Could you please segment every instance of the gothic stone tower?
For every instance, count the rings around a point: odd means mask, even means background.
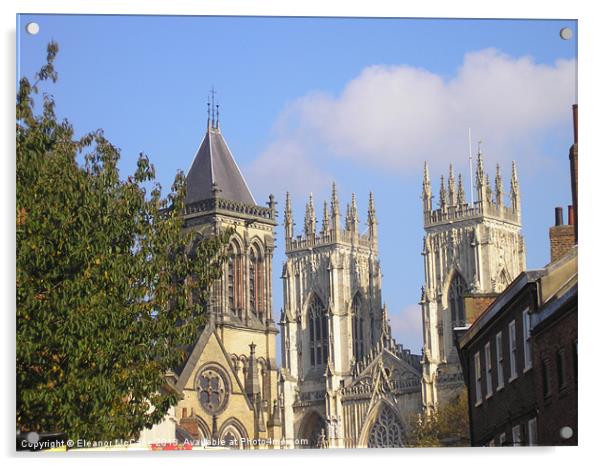
[[[287,260],[283,268],[284,305],[281,316],[282,336],[282,383],[285,401],[284,434],[290,445],[294,439],[307,439],[310,447],[316,447],[329,436],[329,446],[343,446],[342,410],[339,389],[351,375],[356,362],[363,358],[379,338],[381,332],[383,312],[381,305],[381,275],[377,252],[377,227],[373,196],[370,195],[367,234],[360,234],[355,194],[347,208],[344,229],[340,227],[339,201],[334,183],[330,208],[325,201],[321,231],[317,232],[315,209],[311,194],[306,209],[303,235],[295,236],[291,201],[287,193],[284,222]]]
[[[509,195],[509,205],[505,205],[503,185],[498,164],[493,191],[484,170],[482,154],[479,147],[476,171],[476,201],[472,204],[467,203],[461,175],[456,183],[451,165],[447,186],[442,175],[440,188],[438,208],[433,208],[431,183],[428,168],[425,162],[422,196],[425,234],[423,248],[425,279],[420,303],[422,308],[424,346],[423,367],[423,405],[430,412],[439,402],[443,402],[463,383],[461,370],[453,339],[453,328],[467,326],[464,298],[467,294],[479,296],[501,292],[525,267],[525,248],[521,230],[520,192],[515,165],[513,161]]]
[[[222,279],[213,286],[210,307],[210,318],[194,346],[190,348],[188,360],[178,372],[176,385],[183,395],[176,409],[179,437],[216,442],[235,448],[251,448],[253,440],[258,445],[274,446],[260,439],[281,439],[281,408],[277,392],[276,341],[277,332],[272,315],[272,260],[274,245],[275,203],[271,195],[267,207],[257,205],[228,147],[219,127],[219,113],[216,121],[213,110],[207,124],[207,130],[186,178],[187,190],[185,217],[185,228],[194,230],[202,238],[228,228],[235,229],[230,244],[230,258],[224,265]]]

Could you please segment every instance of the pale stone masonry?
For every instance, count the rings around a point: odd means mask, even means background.
[[[433,206],[433,195],[428,167],[425,162],[422,194],[424,230],[423,250],[425,279],[420,302],[422,312],[424,345],[422,385],[423,407],[430,413],[438,403],[443,403],[463,385],[462,373],[453,339],[453,328],[468,325],[464,300],[467,295],[484,295],[502,292],[525,267],[525,246],[521,231],[521,199],[516,166],[513,161],[508,195],[509,201],[506,205],[500,166],[497,166],[493,188],[485,172],[482,152],[478,149],[475,184],[477,197],[473,203],[467,202],[465,188],[460,174],[456,183],[453,169],[450,165],[447,187],[443,175],[441,179],[438,208]]]
[[[196,343],[189,349],[186,363],[173,374],[173,382],[182,397],[174,410],[177,423],[177,437],[179,441],[209,442],[214,445],[232,448],[280,448],[282,405],[278,390],[278,369],[276,361],[276,327],[272,314],[272,260],[274,249],[274,231],[276,224],[275,199],[271,195],[266,207],[257,205],[227,145],[217,121],[211,117],[207,124],[207,130],[186,178],[187,192],[184,220],[186,229],[194,231],[199,239],[211,236],[226,229],[233,229],[229,247],[229,258],[223,265],[222,278],[214,284],[208,306],[209,321],[200,331]]]
[[[280,324],[282,328],[282,388],[285,409],[283,431],[289,446],[294,446],[294,439],[307,439],[309,447],[336,447],[403,446],[411,415],[417,413],[420,407],[420,374],[419,357],[412,355],[392,338],[386,310],[381,297],[381,270],[378,255],[378,234],[374,196],[370,193],[366,234],[361,233],[355,194],[347,206],[343,228],[336,187],[333,183],[330,207],[324,202],[321,228],[319,233],[312,195],[306,205],[302,235],[295,236],[291,198],[287,195],[284,213],[286,260],[282,271],[284,304]]]

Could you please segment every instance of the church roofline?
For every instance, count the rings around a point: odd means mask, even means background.
[[[338,245],[342,245],[351,247],[358,246],[368,249],[374,249],[373,243],[369,236],[347,231],[339,231],[337,235],[329,233],[320,234],[313,237],[307,237],[304,235],[300,235],[295,238],[287,239],[286,244],[286,253],[322,247]]]
[[[503,206],[489,205],[484,210],[481,202],[475,202],[472,207],[468,203],[461,206],[448,207],[445,209],[437,209],[430,211],[424,212],[424,228],[428,229],[432,227],[465,221],[483,219],[491,219],[505,222],[520,227],[522,227],[520,213],[513,211],[510,207]]]
[[[445,183],[445,177],[441,175],[441,183],[439,191],[439,207],[434,209],[433,200],[433,195],[428,166],[425,161],[422,195],[424,225],[425,229],[438,225],[454,223],[465,220],[489,218],[498,220],[521,227],[521,210],[520,191],[516,167],[516,162],[512,162],[508,196],[504,196],[504,189],[500,165],[496,165],[493,189],[484,168],[484,158],[479,144],[479,148],[477,156],[477,164],[475,176],[476,197],[473,201],[472,190],[470,202],[466,202],[461,173],[458,174],[458,182],[456,183],[453,166],[450,165],[447,183]]]
[[[189,220],[201,216],[211,214],[215,214],[227,216],[238,219],[247,220],[251,223],[257,221],[273,226],[277,226],[276,215],[276,211],[272,208],[249,204],[216,197],[187,204],[185,207],[184,219]]]
[[[254,204],[257,205],[257,203],[242,171],[238,165],[237,161],[233,156],[232,158],[233,160],[237,170],[241,177],[243,182],[249,193]],[[232,153],[225,138],[224,139],[222,135],[222,138],[227,149],[230,154],[232,154]],[[217,131],[221,136],[221,131],[218,126]]]
[[[186,174],[186,182],[187,190],[185,203],[191,204],[215,197],[220,193],[222,198],[251,205],[257,205],[246,180],[219,128],[208,126],[204,136],[196,152],[192,162]]]
[[[359,230],[359,219],[355,193],[352,193],[351,204],[347,204],[347,211],[344,228],[340,224],[339,202],[335,183],[333,183],[330,213],[325,200],[321,232],[317,232],[315,210],[313,200],[313,195],[310,193],[306,209],[303,232],[299,236],[294,234],[294,222],[290,196],[287,192],[286,205],[284,215],[285,241],[285,252],[289,253],[322,247],[337,246],[346,246],[354,248],[363,248],[376,254],[378,250],[376,212],[373,191],[369,193],[369,203],[367,222],[368,227],[365,234]]]

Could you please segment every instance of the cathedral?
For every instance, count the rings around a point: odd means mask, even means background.
[[[521,202],[516,166],[513,161],[509,193],[509,206],[504,202],[504,189],[499,164],[497,167],[493,189],[484,168],[483,155],[478,149],[475,185],[476,191],[476,201],[472,202],[472,190],[470,186],[471,203],[467,202],[461,174],[456,185],[453,167],[450,167],[447,183],[442,175],[439,193],[439,207],[434,209],[431,183],[428,168],[425,163],[422,194],[424,230],[423,250],[425,279],[420,304],[422,309],[423,329],[422,393],[423,407],[428,414],[439,404],[443,404],[464,385],[461,367],[454,341],[453,330],[459,327],[466,327],[472,319],[467,308],[468,303],[488,302],[507,287],[526,267],[524,242],[521,232]]]
[[[429,170],[425,163],[422,196],[425,234],[423,250],[425,279],[421,299],[424,346],[421,356],[412,354],[393,338],[381,289],[381,268],[378,253],[378,227],[374,195],[368,195],[367,230],[362,233],[355,195],[349,200],[343,219],[335,183],[329,201],[323,203],[322,220],[318,223],[313,196],[309,194],[301,232],[295,232],[291,197],[286,195],[283,217],[285,259],[282,270],[283,307],[277,324],[272,311],[274,234],[278,223],[273,195],[263,207],[256,202],[222,134],[219,122],[211,109],[204,136],[186,176],[185,228],[203,238],[227,229],[234,229],[221,279],[212,286],[208,321],[189,350],[186,362],[169,376],[181,399],[171,413],[178,442],[194,441],[227,448],[316,448],[405,447],[412,417],[419,413],[430,413],[465,385],[453,337],[454,328],[466,326],[470,312],[467,296],[474,301],[501,292],[525,267],[525,249],[521,232],[520,194],[515,164],[510,179],[509,206],[504,204],[504,191],[499,165],[492,190],[480,150],[476,161],[476,201],[468,203],[460,174],[457,183],[451,166],[447,184],[442,176],[438,208],[434,208]],[[277,334],[281,336],[281,368],[277,367]]]
[[[420,358],[397,344],[392,337],[386,310],[381,301],[381,271],[378,256],[378,238],[376,213],[373,195],[369,198],[367,234],[361,234],[355,196],[347,206],[344,228],[341,224],[339,201],[334,184],[329,206],[325,201],[321,227],[319,232],[312,195],[307,202],[303,233],[295,237],[291,198],[287,195],[284,217],[286,263],[282,272],[284,302],[280,324],[282,328],[282,365],[281,376],[284,405],[283,433],[289,446],[297,439],[303,439],[306,447],[404,447],[410,416],[419,411],[421,400]]]

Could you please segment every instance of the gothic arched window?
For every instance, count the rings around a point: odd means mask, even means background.
[[[318,366],[326,363],[328,359],[328,318],[326,314],[326,310],[320,300],[314,295],[310,303],[308,310],[308,322],[310,338],[310,362],[312,366]]]
[[[250,306],[250,310],[255,314],[257,314],[257,288],[258,282],[257,278],[258,272],[258,260],[254,249],[251,249],[249,260],[249,288]]]
[[[404,430],[398,418],[393,411],[388,405],[384,405],[370,431],[368,441],[368,448],[380,448],[403,447],[403,434]]]
[[[464,295],[468,288],[465,281],[460,274],[456,272],[450,284],[448,295],[448,308],[451,313],[451,321],[453,327],[462,326],[466,325],[466,320],[464,302]]]
[[[364,344],[363,319],[361,315],[361,299],[359,293],[355,295],[352,304],[352,330],[353,352],[356,362],[364,357]]]
[[[253,246],[250,251],[249,256],[249,304],[251,312],[261,320],[263,320],[264,304],[264,286],[265,282],[264,273],[264,263],[261,254],[257,248],[258,247]]]
[[[243,449],[247,448],[248,443],[245,443],[245,434],[243,433],[243,429],[239,424],[239,422],[235,420],[236,421],[230,421],[226,426],[222,428],[221,439],[222,443],[226,448],[237,449]]]
[[[232,314],[239,315],[239,285],[238,287],[240,272],[240,257],[237,250],[234,245],[230,245],[229,254],[227,264],[227,273],[226,280],[228,303],[228,309]]]

